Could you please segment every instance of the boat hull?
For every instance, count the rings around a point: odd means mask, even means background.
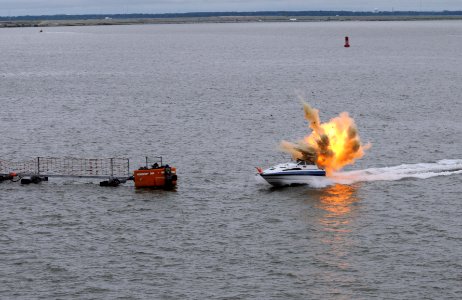
[[[274,186],[282,186],[305,185],[312,185],[320,178],[325,177],[325,174],[305,175],[285,175],[269,174],[265,175],[264,173],[259,175],[270,184]]]
[[[259,175],[266,181],[270,184],[274,186],[284,186],[314,184],[321,178],[326,176],[325,170],[321,169],[314,165],[307,164],[303,162],[297,163],[290,163],[280,164],[273,167],[267,169],[263,171],[259,170]]]

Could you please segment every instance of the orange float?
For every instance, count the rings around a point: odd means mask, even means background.
[[[154,165],[151,167],[143,167],[138,170],[134,170],[134,182],[136,188],[161,188],[170,189],[175,188],[177,183],[177,179],[176,168],[172,167],[168,165],[162,166]]]

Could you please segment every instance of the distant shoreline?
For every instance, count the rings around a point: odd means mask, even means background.
[[[265,22],[320,22],[343,21],[419,21],[442,20],[462,20],[462,15],[420,15],[402,16],[375,15],[371,16],[222,16],[200,17],[153,18],[135,18],[117,19],[105,18],[101,19],[61,20],[12,20],[0,21],[0,28],[35,27],[79,26],[117,25],[164,24],[184,24],[207,23],[242,23]]]

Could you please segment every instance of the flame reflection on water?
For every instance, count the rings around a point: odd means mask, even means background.
[[[323,231],[338,233],[347,233],[351,232],[351,228],[350,223],[354,217],[353,210],[355,204],[359,201],[356,193],[357,191],[355,186],[337,184],[323,189],[319,196],[318,200],[315,204],[316,208],[320,209],[319,219],[318,221]],[[337,237],[329,237],[329,241],[332,238],[339,238]]]
[[[314,236],[313,244],[318,246],[321,250],[315,254],[315,260],[320,264],[347,271],[354,271],[356,268],[354,262],[350,261],[350,253],[355,247],[352,237],[355,233],[354,230],[355,226],[354,223],[358,216],[358,206],[357,204],[360,200],[357,194],[358,189],[358,185],[345,185],[337,184],[323,189],[310,190],[309,193],[311,210],[309,223],[317,228]],[[328,279],[332,274],[329,271],[321,276],[326,276],[325,280],[332,280],[342,282],[347,282],[352,279],[346,274]]]
[[[317,207],[327,212],[326,217],[342,216],[350,213],[352,205],[358,201],[356,194],[356,187],[348,185],[335,184],[337,185],[330,186],[324,189],[323,190],[318,203]]]

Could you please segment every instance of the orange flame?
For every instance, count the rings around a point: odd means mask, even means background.
[[[339,116],[332,119],[327,123],[321,123],[318,110],[313,108],[308,104],[303,102],[305,117],[310,123],[310,127],[313,131],[310,135],[301,140],[296,143],[282,141],[280,146],[281,150],[291,154],[294,159],[308,161],[316,164],[321,168],[325,169],[328,175],[343,168],[344,166],[352,164],[364,155],[365,151],[370,148],[371,144],[363,145],[361,144],[357,129],[354,121],[347,112],[342,112]]]

